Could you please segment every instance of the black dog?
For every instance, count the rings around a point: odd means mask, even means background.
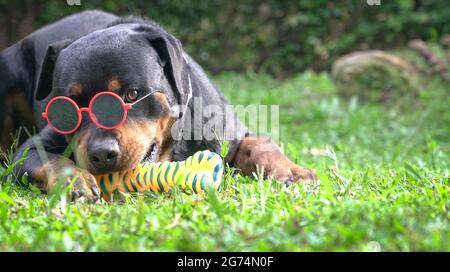
[[[93,174],[117,171],[129,168],[144,161],[182,160],[197,151],[207,149],[220,153],[224,130],[214,139],[194,138],[195,131],[201,129],[213,116],[198,118],[186,113],[194,110],[193,98],[201,98],[202,106],[215,105],[226,107],[226,100],[210,81],[197,63],[184,52],[179,41],[153,22],[139,18],[130,17],[122,18],[101,11],[87,11],[67,17],[35,32],[2,52],[0,58],[0,78],[2,149],[8,146],[11,132],[21,125],[29,127],[37,125],[39,134],[27,140],[15,154],[15,160],[19,159],[24,151],[28,150],[26,161],[15,169],[18,175],[28,172],[32,181],[45,191],[53,190],[57,177],[77,178],[72,195],[76,198],[82,195],[95,201],[99,198],[99,192]],[[224,127],[227,133],[235,136],[230,140],[226,161],[246,174],[256,173],[257,165],[264,169],[265,175],[287,183],[317,179],[314,172],[296,165],[281,153],[278,147],[268,139],[254,136],[236,119],[234,114],[224,110]],[[137,101],[151,90],[159,90],[132,108],[123,125],[113,130],[98,129],[85,114],[79,130],[69,135],[62,135],[52,130],[40,116],[51,97],[64,96],[72,98],[79,107],[86,107],[93,96],[103,90],[115,92],[127,103]],[[185,110],[174,110],[173,105],[188,106]],[[38,152],[40,144],[45,150],[44,154]],[[65,156],[67,149],[72,151]]]

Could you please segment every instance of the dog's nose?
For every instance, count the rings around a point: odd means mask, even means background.
[[[117,164],[119,152],[120,152],[119,146],[116,140],[106,140],[99,142],[94,143],[96,144],[91,145],[89,152],[89,158],[93,166],[100,172],[108,172],[113,171]]]

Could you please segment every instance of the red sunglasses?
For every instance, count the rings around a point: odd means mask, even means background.
[[[158,91],[153,91],[132,103],[125,103],[121,97],[115,93],[108,91],[104,91],[97,94],[91,99],[88,108],[79,108],[77,104],[71,98],[64,96],[55,97],[49,101],[44,112],[43,111],[42,116],[47,122],[50,127],[57,132],[64,135],[73,133],[78,129],[82,121],[82,112],[87,112],[93,123],[98,127],[105,130],[112,130],[117,128],[123,124],[126,119],[128,110],[132,109],[133,105],[154,93]]]

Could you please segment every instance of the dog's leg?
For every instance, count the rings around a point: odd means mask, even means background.
[[[5,95],[0,94],[0,150],[4,153],[0,154],[0,162],[1,162],[6,159],[6,154],[8,150],[11,145],[11,135],[10,135],[13,130],[13,125],[12,120],[8,113],[7,105],[5,99]]]
[[[15,161],[21,159],[23,153],[27,150],[27,155],[24,162],[16,166],[14,170],[15,175],[19,180],[24,173],[28,173],[29,181],[33,182],[38,187],[46,192],[51,192],[56,186],[59,181],[64,182],[65,187],[74,181],[71,193],[74,200],[83,196],[90,200],[95,202],[101,197],[94,176],[84,169],[78,168],[72,160],[61,155],[67,145],[64,141],[62,136],[57,137],[48,127],[39,134],[26,141],[13,156]],[[45,160],[41,157],[47,157]],[[40,150],[41,146],[43,150]]]
[[[239,169],[246,175],[250,175],[254,172],[257,173],[257,167],[263,168],[265,178],[270,177],[288,184],[300,181],[317,181],[318,178],[314,172],[306,168],[297,165],[291,161],[283,154],[278,146],[270,140],[262,137],[247,136],[241,141],[234,158],[233,162],[233,166]]]

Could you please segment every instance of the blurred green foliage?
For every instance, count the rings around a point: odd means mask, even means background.
[[[68,14],[87,9],[100,9],[123,15],[131,14],[147,16],[158,22],[182,41],[187,51],[211,72],[227,70],[266,72],[282,77],[309,68],[317,70],[328,69],[335,57],[358,49],[379,48],[396,48],[406,44],[411,38],[420,38],[430,41],[438,41],[443,34],[450,33],[450,5],[445,1],[422,0],[382,1],[380,6],[369,6],[365,0],[345,0],[341,1],[321,0],[284,1],[270,0],[244,0],[236,1],[214,0],[138,0],[134,1],[118,0],[105,1],[97,0],[81,0],[81,6],[70,6],[64,1],[24,0],[16,1],[0,0],[0,20],[9,21],[24,15],[27,4],[34,13],[33,21],[36,28]]]
[[[337,95],[334,83],[327,73],[304,72],[285,80],[276,80],[268,75],[224,73],[213,79],[233,105],[274,104],[280,105],[280,143],[285,153],[296,163],[314,169],[321,179],[320,187],[297,182],[288,188],[277,182],[243,176],[227,166],[221,190],[216,194],[203,195],[187,194],[174,190],[165,194],[149,192],[136,194],[119,194],[113,203],[98,203],[92,206],[82,201],[70,204],[64,194],[43,195],[36,187],[20,187],[11,175],[13,163],[0,164],[0,251],[266,251],[450,251],[450,192],[449,187],[450,167],[450,119],[448,86],[437,79],[430,80],[428,88],[417,97],[406,95],[394,105],[360,103],[356,97],[348,100]],[[29,180],[22,177],[23,185]]]

